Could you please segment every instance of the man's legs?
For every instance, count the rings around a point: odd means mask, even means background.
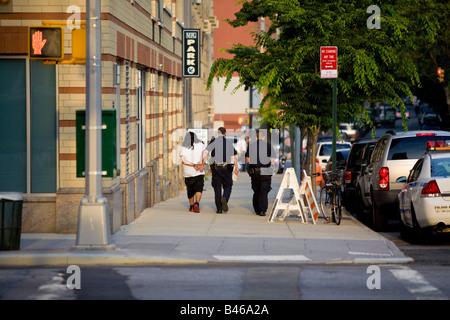
[[[260,181],[259,203],[259,207],[261,211],[259,215],[263,215],[267,212],[268,206],[268,193],[270,192],[271,188],[271,178],[270,176],[268,177],[263,177]]]
[[[214,190],[215,201],[217,212],[218,213],[222,212],[222,205],[221,201],[222,193],[222,179],[220,174],[218,170],[213,170],[212,173],[212,177],[211,184]]]
[[[260,183],[258,177],[259,176],[251,176],[251,187],[253,191],[253,195],[252,202],[255,213],[259,215],[261,211],[260,208]]]

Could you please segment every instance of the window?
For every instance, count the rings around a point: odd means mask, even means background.
[[[409,183],[417,180],[420,174],[423,164],[423,159],[419,159],[416,163],[411,171],[407,181]]]
[[[16,58],[18,59],[0,59],[0,108],[0,192],[10,191],[28,193],[55,193],[57,176],[56,127],[56,66],[43,65],[41,61],[32,61]]]
[[[431,136],[416,136],[405,138],[394,139],[392,140],[388,156],[388,160],[414,159],[418,159],[423,155],[426,150],[426,145],[427,141],[435,140],[433,141],[449,139],[448,137],[436,136],[429,137]]]
[[[431,176],[435,177],[440,176],[449,176],[450,174],[450,158],[438,158],[436,159],[432,159],[431,162]]]

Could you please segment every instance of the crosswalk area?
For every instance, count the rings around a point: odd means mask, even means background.
[[[247,263],[235,264],[197,265],[168,265],[80,267],[80,277],[79,290],[68,284],[71,274],[64,268],[59,267],[39,268],[0,268],[0,300],[89,300],[93,299],[112,300],[256,300],[450,300],[450,279],[448,275],[448,267],[442,266],[424,267],[405,264],[369,265],[323,265],[287,263],[252,263],[250,259]]]

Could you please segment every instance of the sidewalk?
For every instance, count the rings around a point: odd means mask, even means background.
[[[268,222],[269,217],[256,216],[253,212],[251,202],[252,192],[248,173],[241,172],[233,187],[228,213],[216,214],[213,191],[209,180],[205,180],[205,190],[200,207],[201,213],[189,212],[186,191],[181,189],[180,195],[145,210],[138,219],[110,237],[115,248],[111,250],[74,250],[76,234],[22,234],[20,251],[0,251],[0,266],[74,265],[113,265],[215,263],[242,262],[339,263],[410,263],[412,259],[406,256],[390,241],[365,226],[345,212],[339,227],[320,218],[315,226],[310,219],[305,225],[293,216],[285,221]],[[272,190],[269,195],[269,211],[277,194],[283,175],[279,174],[273,177]]]

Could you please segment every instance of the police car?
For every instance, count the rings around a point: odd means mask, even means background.
[[[400,215],[403,226],[402,232],[402,236],[407,237],[412,235],[414,240],[418,242],[426,241],[433,230],[439,233],[450,232],[450,140],[446,141],[428,141],[424,155],[416,162],[410,173],[402,190],[398,195]]]

